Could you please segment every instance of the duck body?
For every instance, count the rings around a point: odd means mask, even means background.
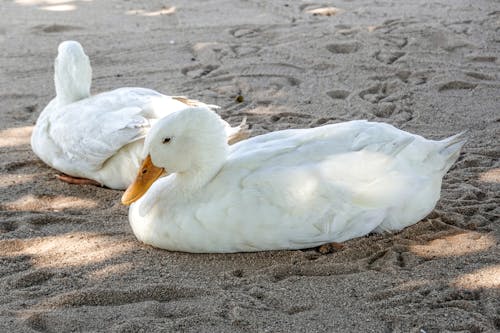
[[[206,172],[179,171],[156,181],[143,196],[130,206],[129,219],[133,230],[138,239],[148,244],[165,249],[192,252],[234,252],[309,248],[332,242],[341,242],[373,232],[396,231],[417,222],[431,212],[440,196],[442,178],[458,156],[464,141],[456,136],[440,141],[434,141],[399,130],[388,124],[359,121],[353,121],[308,129],[297,129],[274,132],[249,139],[211,154],[219,162],[207,163]],[[162,132],[158,124],[159,128],[151,139],[146,139],[153,163],[170,170],[181,169],[176,165],[171,166],[158,156],[160,148],[155,148],[155,136]],[[197,155],[198,147],[188,152]],[[172,123],[183,123],[173,118]]]
[[[125,189],[133,180],[141,161],[141,153],[146,133],[154,122],[169,113],[184,109],[187,105],[170,97],[149,89],[126,87],[91,96],[63,106],[58,106],[57,99],[52,100],[42,112],[38,119],[32,135],[32,149],[46,164],[71,176],[92,179],[110,188],[119,189]],[[158,110],[168,110],[160,113]]]
[[[171,113],[187,108],[190,104],[206,106],[213,110],[216,106],[210,105],[180,97],[167,96],[150,89],[130,87],[122,88],[90,96],[91,69],[89,60],[79,42],[67,41],[60,44],[55,62],[55,78],[56,96],[44,109],[40,115],[33,130],[31,141],[32,149],[38,157],[50,166],[70,176],[96,180],[99,184],[115,189],[125,189],[133,180],[141,161],[141,152],[146,134],[154,122]],[[221,120],[224,124],[228,137],[241,134],[245,129],[240,127],[233,127]]]

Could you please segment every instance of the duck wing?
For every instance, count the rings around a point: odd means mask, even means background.
[[[47,134],[59,156],[54,159],[54,167],[68,172],[93,171],[98,170],[106,160],[127,144],[144,138],[148,130],[156,119],[163,117],[174,109],[185,107],[185,105],[168,97],[148,89],[138,88],[122,88],[100,94],[56,109],[46,115]]]
[[[313,246],[330,241],[342,241],[367,234],[377,228],[386,218],[392,207],[400,206],[425,184],[426,175],[410,171],[400,160],[400,154],[417,139],[414,135],[401,131],[389,133],[394,129],[361,120],[337,125],[330,125],[310,130],[289,130],[276,132],[244,141],[235,145],[226,164],[216,178],[223,179],[224,185],[216,181],[208,185],[207,192],[210,198],[217,198],[218,208],[200,203],[196,216],[201,221],[207,221],[207,225],[215,224],[219,221],[234,221],[233,228],[227,227],[234,235],[259,235],[253,239],[248,236],[248,246],[265,246],[265,239],[269,238],[268,247],[292,248]],[[278,239],[288,242],[281,244],[270,244]]]
[[[52,119],[49,134],[52,140],[58,147],[62,155],[61,159],[82,170],[99,170],[104,162],[124,146],[130,143],[145,137],[147,130],[150,126],[149,120],[142,115],[143,109],[135,106],[120,108],[107,112],[91,111],[79,112],[68,112],[60,113]]]

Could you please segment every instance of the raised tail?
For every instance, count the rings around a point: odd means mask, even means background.
[[[228,139],[228,143],[231,144],[241,141],[250,137],[251,133],[251,129],[250,131],[248,124],[246,122],[246,117],[244,117],[241,123],[237,127],[233,127],[229,126],[229,128],[227,128]]]
[[[444,165],[443,170],[445,174],[450,168],[453,164],[459,157],[462,146],[466,143],[467,139],[465,135],[467,131],[462,132],[457,134],[440,141],[442,145],[441,150],[440,148],[439,153],[444,159]]]

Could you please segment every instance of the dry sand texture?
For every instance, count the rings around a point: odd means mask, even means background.
[[[86,331],[127,332],[148,331],[227,332],[352,331],[369,332],[491,332],[500,330],[499,190],[500,186],[499,146],[500,128],[499,94],[500,4],[492,0],[390,0],[286,1],[282,0],[136,1],[3,0],[0,7],[0,332],[53,332]],[[430,138],[442,138],[468,128],[470,138],[459,161],[444,180],[442,197],[432,215],[396,235],[372,235],[347,242],[344,251],[322,256],[313,250],[221,255],[197,255],[162,251],[137,243],[127,222],[127,209],[118,203],[122,192],[88,186],[71,186],[54,179],[55,171],[42,164],[30,150],[29,139],[34,121],[54,93],[52,62],[59,42],[69,39],[80,40],[91,58],[94,71],[93,93],[123,86],[145,86],[170,94],[185,95],[222,106],[221,115],[235,125],[246,115],[256,134],[284,128],[308,127],[360,118],[387,122]]]

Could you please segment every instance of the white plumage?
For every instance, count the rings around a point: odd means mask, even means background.
[[[341,242],[373,232],[398,230],[417,222],[431,212],[440,196],[442,178],[457,158],[464,141],[459,135],[440,141],[427,140],[420,136],[407,133],[387,124],[362,121],[354,121],[308,129],[283,130],[259,136],[228,146],[224,139],[224,132],[218,116],[203,108],[194,108],[172,114],[159,121],[148,134],[144,149],[156,166],[164,168],[172,174],[156,181],[143,196],[130,207],[129,218],[133,231],[139,240],[160,248],[191,252],[229,252],[308,248],[331,242]],[[179,150],[185,151],[182,156],[177,155]],[[162,143],[168,137],[168,144]]]
[[[89,60],[80,44],[74,41],[65,41],[59,45],[57,58],[54,60],[56,96],[45,108],[38,119],[31,138],[32,149],[44,162],[54,168],[72,176],[92,179],[110,188],[124,189],[132,182],[140,163],[144,137],[154,122],[170,113],[187,108],[188,104],[203,105],[212,108],[216,107],[180,97],[170,97],[149,89],[141,88],[122,88],[90,96],[90,89],[92,72]],[[248,136],[245,125],[233,128],[222,120],[228,137],[239,139]]]

